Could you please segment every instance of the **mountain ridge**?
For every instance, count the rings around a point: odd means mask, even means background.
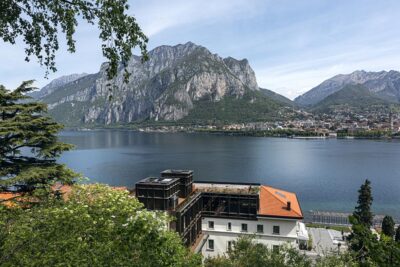
[[[279,109],[288,104],[276,98],[272,99],[267,95],[261,94],[256,79],[255,74],[247,59],[238,60],[231,57],[224,58],[212,53],[205,47],[190,42],[173,46],[161,46],[149,51],[149,60],[142,64],[140,56],[133,56],[128,63],[127,69],[131,74],[127,83],[124,82],[124,74],[121,67],[115,78],[111,81],[107,80],[106,70],[107,64],[103,63],[98,73],[86,75],[69,83],[64,84],[40,99],[48,104],[50,113],[59,121],[67,125],[92,124],[101,124],[108,125],[112,124],[129,123],[146,120],[163,121],[179,121],[190,115],[193,120],[197,121],[192,113],[208,110],[208,105],[224,111],[235,112],[235,106],[245,108],[252,108],[252,103],[256,103],[257,115],[255,119],[267,119],[275,116]],[[108,101],[110,87],[112,90],[112,99]],[[243,120],[243,116],[238,116],[236,120]]]
[[[375,108],[386,108],[390,103],[395,104],[394,102],[390,102],[383,99],[371,92],[367,88],[362,85],[358,84],[349,84],[344,87],[340,90],[328,96],[318,103],[311,108],[312,111],[322,113],[332,113],[338,110],[344,110],[356,112],[358,113],[374,109]]]
[[[362,70],[358,70],[348,74],[340,74],[324,81],[322,83],[303,94],[295,98],[294,102],[303,107],[311,107],[330,95],[342,89],[347,85],[361,84],[362,85],[377,96],[387,101],[391,101],[394,99],[400,103],[400,72],[394,70],[374,72],[369,72]]]

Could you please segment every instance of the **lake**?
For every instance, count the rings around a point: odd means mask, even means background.
[[[372,183],[374,202],[373,209],[376,214],[388,214],[400,219],[400,141],[323,139],[315,140],[306,140],[279,138],[249,137],[182,133],[147,133],[119,130],[99,130],[97,131],[64,131],[59,135],[62,141],[76,145],[76,149],[63,154],[60,161],[89,178],[91,182],[99,182],[117,186],[133,187],[138,180],[148,176],[157,176],[161,170],[172,168],[181,169],[192,169],[196,180],[243,182],[255,182],[296,192],[300,201],[303,211],[314,210],[352,211],[356,205],[357,191],[367,177]]]

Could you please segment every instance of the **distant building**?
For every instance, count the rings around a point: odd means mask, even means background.
[[[247,184],[208,182],[192,182],[193,172],[182,170],[167,170],[162,173],[162,178],[147,178],[140,181],[136,184],[136,196],[149,210],[163,210],[176,217],[176,221],[172,223],[170,227],[178,232],[186,245],[192,247],[195,251],[200,252],[206,257],[225,253],[237,238],[241,235],[255,235],[257,241],[275,249],[286,243],[299,247],[305,247],[308,237],[307,231],[302,221],[303,215],[297,196],[293,193],[271,187],[258,184]]]

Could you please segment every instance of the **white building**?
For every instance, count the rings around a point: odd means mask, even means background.
[[[308,234],[302,221],[303,214],[299,203],[296,194],[268,186],[256,184],[209,182],[193,182],[193,170],[166,170],[161,173],[162,178],[154,177],[148,177],[136,183],[135,194],[138,200],[142,202],[147,209],[154,210],[162,210],[171,214],[175,219],[169,227],[179,233],[184,243],[195,251],[202,253],[204,257],[211,257],[225,253],[237,238],[241,235],[251,235],[256,237],[256,241],[264,244],[271,249],[277,249],[282,245],[287,243],[297,247],[305,245],[308,238]]]
[[[303,216],[296,194],[267,186],[260,186],[259,199],[259,208],[256,219],[235,219],[229,218],[207,217],[202,217],[202,226],[203,238],[202,242],[198,242],[198,246],[195,250],[201,252],[204,257],[214,257],[220,254],[226,253],[228,249],[240,235],[250,235],[255,236],[255,241],[263,244],[272,249],[279,249],[279,245],[288,244],[297,247],[302,243],[304,244],[308,239],[308,234],[304,224],[301,221]]]

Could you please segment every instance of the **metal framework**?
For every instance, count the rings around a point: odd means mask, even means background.
[[[137,183],[135,189],[138,200],[144,204],[147,209],[154,210],[174,210],[178,204],[179,182],[179,178],[160,178],[150,177],[142,180]]]
[[[221,185],[211,184],[208,188],[208,183],[203,185],[203,187],[193,191],[193,171],[177,170],[166,170],[161,173],[162,178],[156,178],[152,177],[141,180],[136,185],[136,195],[139,201],[143,203],[147,209],[154,210],[163,210],[167,211],[177,219],[170,224],[170,227],[180,234],[184,242],[188,246],[194,244],[196,240],[202,233],[202,217],[206,216],[208,217],[231,218],[239,219],[256,220],[259,207],[259,196],[257,191],[253,187],[257,185],[231,184],[221,187]],[[178,206],[178,196],[185,199]]]
[[[179,197],[184,198],[185,198],[190,195],[193,189],[193,171],[189,170],[173,170],[169,169],[162,172],[161,173],[161,177],[175,178],[179,178]]]

